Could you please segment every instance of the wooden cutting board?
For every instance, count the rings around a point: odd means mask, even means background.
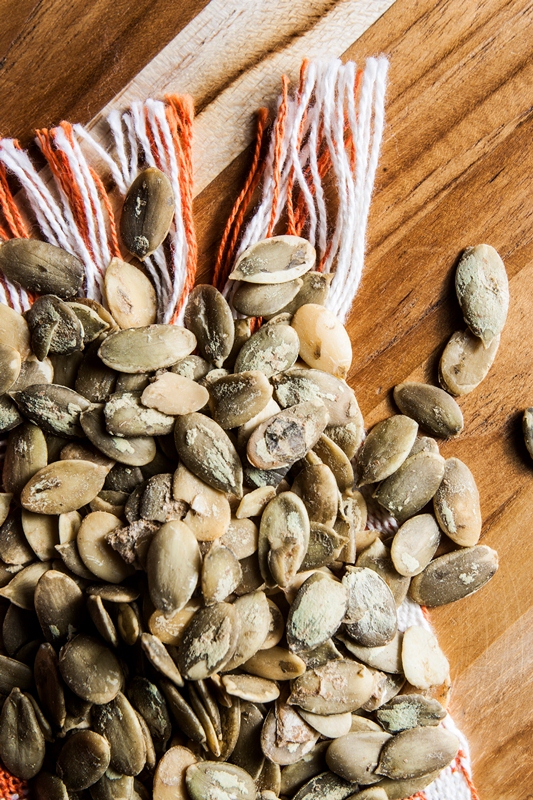
[[[351,380],[369,425],[390,412],[390,387],[407,378],[435,380],[438,357],[451,332],[463,327],[452,287],[457,254],[466,246],[486,241],[497,248],[507,264],[511,289],[510,315],[495,364],[482,387],[461,401],[466,431],[455,441],[443,444],[443,454],[460,456],[471,467],[480,488],[484,521],[483,541],[500,551],[501,568],[487,588],[470,598],[431,613],[441,644],[450,659],[454,686],[451,712],[470,740],[477,786],[482,800],[526,800],[533,797],[533,699],[533,463],[528,457],[520,433],[521,410],[533,403],[533,221],[531,191],[533,167],[533,3],[526,0],[395,0],[220,0],[94,0],[89,5],[83,0],[1,0],[0,58],[1,133],[29,143],[33,127],[54,125],[63,118],[86,123],[105,138],[101,109],[168,90],[192,93],[197,108],[195,214],[199,238],[201,280],[208,280],[221,230],[246,173],[253,110],[274,98],[282,71],[295,74],[304,55],[361,59],[384,52],[391,60],[385,136],[370,218],[365,274],[348,323],[355,351]]]

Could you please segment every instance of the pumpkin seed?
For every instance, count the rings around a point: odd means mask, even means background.
[[[308,670],[294,681],[288,702],[313,713],[329,715],[341,713],[358,709],[371,697],[374,686],[374,680],[371,672],[364,666],[353,661],[343,659],[329,662],[325,665],[312,670]]]
[[[218,603],[199,610],[193,617],[186,629],[178,651],[178,666],[182,675],[189,680],[195,680],[206,678],[224,668],[235,650],[239,633],[238,617],[234,607],[227,603]]]
[[[308,548],[310,528],[307,511],[301,499],[292,492],[282,492],[270,501],[262,514],[259,533],[258,548],[259,563],[265,582],[271,585],[277,585],[283,588],[287,586],[298,571]]]
[[[156,322],[157,312],[157,300],[153,285],[143,272],[133,265],[123,261],[118,258],[113,258],[107,267],[104,278],[104,288],[108,306],[115,320],[122,329],[142,327]]]
[[[300,338],[300,357],[310,367],[324,371],[340,378],[346,378],[352,362],[352,350],[350,338],[339,319],[330,311],[321,305],[310,303],[300,307],[294,314],[291,324]]]
[[[8,306],[4,304],[0,304],[0,342],[18,351],[23,362],[31,356],[30,335],[28,325],[24,317]]]
[[[223,669],[229,671],[241,666],[252,658],[260,649],[265,641],[268,634],[270,623],[270,613],[266,596],[263,591],[255,591],[238,598],[232,606],[238,622],[238,629],[234,651],[229,659],[224,665]]]
[[[141,392],[112,393],[104,407],[104,413],[106,428],[111,435],[125,437],[164,435],[171,433],[174,426],[174,418],[155,409],[145,407],[141,402]]]
[[[25,691],[29,690],[32,685],[32,673],[30,668],[25,664],[17,660],[4,655],[0,655],[0,692],[6,696],[15,688]]]
[[[458,264],[455,277],[455,287],[464,320],[474,335],[480,337],[486,348],[495,337],[501,333],[506,320],[509,302],[509,292],[508,279],[503,261],[495,249],[489,245],[482,244],[472,247],[466,248]]]
[[[343,580],[343,584],[346,588],[348,601],[345,621],[347,634],[359,644],[368,647],[383,646],[392,640],[397,629],[396,609],[393,595],[386,583],[377,573],[370,569],[349,566]]]
[[[457,331],[452,335],[443,352],[439,364],[439,382],[442,388],[456,396],[462,396],[470,393],[484,380],[494,361],[500,344],[500,335],[495,335],[487,346],[468,329],[464,331]]]
[[[160,325],[153,325],[128,329],[109,335],[100,346],[98,353],[102,361],[109,367],[128,374],[135,374],[153,371],[169,367],[192,352],[196,346],[196,338],[192,332],[180,326]]]
[[[352,795],[357,784],[349,783],[345,781],[333,773],[328,771],[321,774],[313,778],[309,781],[298,791],[292,800],[321,800],[326,797],[329,800],[343,800]]]
[[[116,627],[109,613],[105,607],[100,597],[89,597],[86,606],[90,617],[97,631],[105,642],[118,648],[119,642]]]
[[[98,511],[90,513],[83,519],[77,535],[76,542],[81,559],[87,568],[100,579],[109,583],[119,583],[134,572],[130,565],[126,564],[108,543],[107,538],[110,533],[121,525],[120,520],[115,516],[107,512]]]
[[[18,566],[27,563],[33,560],[34,554],[29,545],[24,534],[21,521],[21,515],[20,511],[12,511],[7,517],[0,529],[0,557],[5,564]]]
[[[244,343],[236,359],[234,370],[236,374],[248,371],[259,371],[269,378],[292,367],[298,357],[300,344],[298,336],[294,329],[284,324],[263,326]]]
[[[271,316],[277,313],[285,306],[293,300],[303,286],[303,280],[298,278],[285,283],[272,284],[242,283],[232,297],[232,305],[238,312],[248,316]]]
[[[494,575],[498,568],[498,555],[496,551],[485,545],[479,545],[448,553],[433,560],[420,575],[413,579],[410,593],[412,598],[422,605],[433,607],[456,601],[477,591],[485,585]]]
[[[265,757],[261,745],[261,732],[264,720],[263,714],[257,705],[244,701],[239,700],[240,706],[240,724],[238,738],[230,758],[231,762],[245,770],[255,781],[259,777],[265,762]]]
[[[182,746],[176,746],[169,749],[159,762],[154,776],[153,795],[153,800],[189,800],[185,778],[186,772],[189,767],[196,763],[197,759],[191,750]]]
[[[168,708],[164,697],[156,684],[137,674],[129,684],[127,694],[132,705],[142,716],[147,724],[154,741],[163,745],[169,740],[171,732],[171,725]]]
[[[158,376],[155,381],[146,387],[141,396],[141,401],[144,406],[166,415],[177,415],[188,414],[202,409],[209,400],[209,393],[206,389],[187,377],[170,372],[165,372]]]
[[[405,676],[411,685],[419,689],[427,689],[442,684],[449,675],[449,664],[441,650],[434,635],[423,627],[414,625],[408,628],[404,634],[402,648],[402,663]]]
[[[258,284],[272,284],[287,283],[294,280],[310,270],[314,266],[316,255],[314,248],[305,240],[297,236],[283,235],[262,240],[252,245],[241,254],[236,263],[233,271],[229,277],[233,280],[241,280],[247,283]]]
[[[190,293],[185,311],[185,325],[195,336],[201,356],[220,369],[231,352],[234,340],[235,330],[231,309],[224,297],[214,286],[203,284],[195,287]]]
[[[0,268],[5,276],[10,280],[19,284],[28,291],[43,294],[51,293],[64,298],[69,298],[77,295],[81,288],[85,271],[80,261],[73,255],[60,248],[45,242],[32,239],[15,238],[4,242],[0,248]]]
[[[127,249],[141,260],[152,254],[162,243],[168,234],[175,210],[175,199],[170,182],[166,175],[154,167],[149,167],[139,173],[129,188],[124,201],[120,223],[120,231],[122,239]]]
[[[0,341],[0,395],[10,390],[18,379],[21,369],[22,362],[20,353],[12,347]]]
[[[203,800],[207,797],[217,800],[225,800],[225,798],[232,798],[232,800],[255,800],[256,790],[254,782],[248,773],[237,765],[208,761],[204,761],[189,766],[186,771],[186,784],[191,800]]]
[[[341,448],[325,435],[321,435],[315,444],[312,452],[324,463],[329,466],[336,480],[338,487],[341,492],[351,490],[354,484],[354,475],[353,468],[347,456]]]
[[[394,390],[394,400],[402,413],[414,419],[423,428],[435,436],[446,438],[456,435],[463,429],[464,422],[461,410],[457,403],[447,392],[437,387],[415,382],[406,382],[396,386]]]
[[[331,739],[336,739],[345,735],[351,730],[352,716],[350,712],[345,712],[340,714],[326,715],[313,714],[300,708],[299,713],[304,720],[322,736]]]
[[[452,541],[464,547],[470,547],[476,545],[481,534],[482,523],[479,494],[475,480],[470,470],[463,462],[456,458],[451,458],[446,461],[443,479],[434,497],[434,510],[440,527]]]
[[[409,417],[402,415],[395,415],[384,420],[373,427],[363,444],[357,461],[358,477],[358,486],[364,485],[383,480],[393,474],[407,458],[414,443],[418,429],[418,424]]]
[[[361,417],[361,421],[355,420],[343,425],[328,425],[325,431],[325,433],[334,443],[340,447],[350,460],[355,458],[365,437],[364,425]]]
[[[69,800],[67,789],[63,781],[56,776],[46,772],[41,771],[34,780],[32,788],[36,800]]]
[[[80,629],[83,618],[83,593],[73,579],[59,571],[52,569],[42,574],[35,588],[34,600],[36,613],[44,636],[48,642],[54,643],[64,641]]]
[[[376,572],[385,582],[389,587],[395,600],[396,606],[400,606],[407,594],[410,584],[410,579],[398,573],[395,568],[390,555],[390,551],[378,538],[373,541],[371,545],[361,552],[357,559],[356,564],[357,567],[366,567]]]
[[[381,753],[379,764],[376,771],[378,775],[382,775],[395,779],[406,779],[415,778],[436,770],[444,768],[450,764],[456,756],[460,746],[459,741],[455,735],[440,727],[427,728],[419,727],[404,731],[389,739],[385,744]]]
[[[98,351],[100,344],[100,339],[89,345],[86,349],[78,369],[74,386],[76,391],[90,402],[95,403],[106,402],[114,391],[116,386],[117,374],[115,371],[104,365],[98,356]]]
[[[79,319],[71,307],[70,307],[58,297],[51,294],[39,297],[26,314],[26,319],[30,330],[32,350],[39,360],[44,360],[49,354],[60,355],[69,355],[83,349],[83,329]]]
[[[4,488],[6,492],[18,495],[28,481],[32,478],[34,474],[47,465],[48,455],[46,440],[41,429],[30,423],[24,423],[9,434],[4,459],[2,478]]]
[[[134,780],[132,776],[118,775],[109,768],[104,775],[94,784],[90,788],[90,792],[91,800],[133,800],[134,796]]]
[[[90,502],[98,493],[102,489],[107,472],[106,468],[87,461],[75,460],[66,460],[50,464],[37,472],[24,487],[21,494],[21,504],[25,508],[36,513],[51,514],[59,514],[78,509]]]
[[[175,443],[179,456],[190,471],[210,486],[223,492],[229,492],[239,497],[242,496],[242,465],[234,446],[228,436],[218,424],[204,415],[195,412],[177,418],[175,429]]]
[[[105,774],[110,762],[110,746],[104,737],[93,731],[80,731],[73,733],[63,746],[57,761],[57,770],[67,789],[74,791],[81,791],[93,785]]]
[[[387,733],[369,731],[348,733],[331,743],[326,754],[326,761],[330,769],[345,780],[363,785],[370,785],[381,781],[381,775],[376,774],[375,770],[380,760],[380,754],[384,744],[392,737]]]
[[[59,655],[59,667],[62,677],[69,689],[82,699],[92,703],[101,704],[110,702],[119,692],[123,682],[123,674],[119,663],[113,652],[95,639],[83,634],[78,634],[71,639],[62,648]]]
[[[279,689],[274,682],[266,679],[248,675],[227,675],[222,677],[222,682],[228,694],[232,695],[251,702],[260,703],[270,702],[276,700],[280,695]]]
[[[156,452],[156,446],[153,438],[149,436],[140,436],[126,438],[110,435],[105,427],[104,404],[94,404],[79,416],[82,429],[89,440],[96,448],[109,458],[130,466],[143,466],[150,463],[154,459]]]
[[[313,401],[305,401],[280,412],[258,426],[249,438],[247,446],[247,455],[251,464],[259,469],[268,470],[290,465],[302,457],[315,446],[327,423],[328,417],[327,410],[321,402]]]
[[[325,305],[333,275],[332,273],[322,273],[314,271],[310,271],[301,276],[302,285],[295,297],[282,308],[279,313],[286,313],[292,316],[302,305],[309,304],[314,304]]]
[[[13,398],[24,415],[45,432],[64,437],[77,437],[83,434],[79,421],[81,413],[90,408],[90,402],[79,394],[68,388],[53,384],[36,384],[22,391],[14,393]]]
[[[440,531],[433,517],[429,514],[421,514],[408,520],[400,527],[393,540],[391,547],[391,557],[396,569],[400,574],[410,577],[421,573],[432,559],[440,542]]]
[[[205,605],[208,606],[226,599],[240,583],[242,578],[242,571],[239,562],[231,550],[221,545],[214,545],[206,555],[203,562],[201,576],[201,587]]]
[[[173,496],[176,502],[184,502],[188,507],[183,520],[193,532],[199,541],[212,541],[224,535],[230,523],[231,515],[230,506],[227,497],[220,491],[209,486],[197,477],[181,463],[173,476]]]
[[[296,762],[314,747],[318,739],[318,733],[306,723],[296,710],[278,700],[274,709],[270,710],[263,725],[261,735],[261,743],[262,749],[268,759],[281,765],[291,764]]]
[[[183,608],[190,599],[198,583],[201,565],[201,559],[196,537],[186,524],[178,520],[174,520],[165,524],[154,534],[148,551],[147,564],[148,581],[150,596],[156,608],[169,615]]]
[[[318,369],[304,369],[295,367],[273,377],[273,382],[276,400],[285,408],[304,401],[321,400],[327,408],[329,415],[329,424],[334,426],[346,424],[355,421],[362,426],[362,416],[353,390],[343,381],[329,373]]]
[[[421,510],[435,495],[438,491],[445,474],[445,462],[441,455],[432,452],[422,451],[413,456],[409,456],[394,473],[379,485],[374,494],[379,504],[385,508],[401,523]]]
[[[170,711],[182,732],[193,742],[199,744],[203,744],[206,740],[205,732],[195,713],[189,704],[182,696],[174,684],[165,679],[159,681],[160,686],[165,696]]]
[[[13,776],[27,780],[33,778],[40,770],[43,764],[45,753],[45,741],[30,700],[17,688],[13,688],[4,703],[0,716],[0,755],[4,766]]]
[[[136,713],[130,703],[120,691],[113,700],[104,705],[98,705],[93,711],[93,723],[96,733],[100,734],[110,745],[110,765],[117,773],[133,776],[141,772],[145,764],[146,756],[146,749],[141,727]]]
[[[310,521],[332,526],[337,518],[339,503],[336,480],[330,468],[325,464],[306,466],[299,474],[293,484],[292,491],[302,499],[307,509]]]
[[[348,594],[344,585],[332,580],[322,573],[315,573],[304,582],[291,605],[287,619],[287,640],[291,649],[296,652],[313,649],[321,645],[336,633],[346,613]]]
[[[265,408],[272,396],[272,387],[265,376],[260,371],[249,371],[221,378],[210,385],[210,408],[216,422],[224,429],[234,428],[244,424],[252,419]]]
[[[305,557],[301,565],[303,571],[328,565],[337,560],[348,541],[348,538],[336,532],[334,529],[320,523],[310,522],[310,532],[309,543]]]
[[[524,412],[522,422],[522,426],[525,444],[528,451],[533,459],[533,408],[527,408]]]
[[[437,700],[414,694],[395,696],[386,704],[376,711],[376,716],[381,725],[390,733],[397,733],[409,729],[421,726],[436,726],[446,715],[446,711]]]
[[[43,563],[38,562],[29,565],[16,574],[7,585],[0,589],[0,596],[4,597],[9,600],[15,605],[26,610],[32,610],[34,607],[34,595],[37,583],[43,574],[50,569],[50,562]]]
[[[282,647],[274,646],[265,650],[260,650],[243,664],[242,668],[247,672],[257,676],[277,681],[291,680],[303,675],[306,669],[306,664],[300,657]]]
[[[0,396],[0,434],[4,434],[10,431],[19,425],[24,421],[23,418],[19,412],[16,405],[8,395]]]

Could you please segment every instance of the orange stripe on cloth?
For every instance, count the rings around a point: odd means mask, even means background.
[[[254,153],[250,170],[244,186],[235,202],[225,228],[219,247],[213,277],[213,285],[222,290],[231,271],[235,249],[249,204],[264,171],[264,163],[261,158],[268,118],[268,108],[259,108],[257,115],[257,127]]]
[[[197,266],[198,248],[193,213],[193,173],[192,150],[193,135],[194,105],[192,97],[188,95],[179,96],[175,95],[165,95],[167,120],[171,129],[179,171],[179,180],[181,196],[182,216],[187,244],[187,256],[186,279],[183,291],[171,320],[174,323],[182,308],[186,298],[194,286]]]

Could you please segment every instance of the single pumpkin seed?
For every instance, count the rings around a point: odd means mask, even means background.
[[[187,509],[184,517],[184,521],[194,533],[198,541],[212,541],[222,536],[226,531],[230,522],[231,514],[230,506],[227,498],[222,492],[209,486],[180,463],[174,475],[172,492],[175,502],[182,502],[186,504]]]
[[[19,376],[11,388],[12,392],[23,390],[29,386],[34,384],[53,383],[54,371],[52,363],[49,357],[40,362],[35,355],[30,355],[26,360],[22,362]]]
[[[336,480],[338,487],[341,492],[351,490],[354,484],[354,472],[350,460],[343,450],[323,433],[313,447],[313,454],[319,458],[324,463],[329,466]]]
[[[121,603],[118,608],[117,621],[117,630],[124,643],[132,647],[139,640],[142,630],[141,622],[136,608],[126,603]]]
[[[0,341],[0,395],[12,389],[20,374],[22,362],[20,352],[9,345],[5,344]]]
[[[309,544],[310,525],[306,508],[301,499],[292,492],[283,492],[268,503],[261,518],[258,545],[259,563],[265,582],[270,585],[278,585],[283,588],[287,586],[299,570]]]
[[[298,278],[314,267],[317,253],[309,242],[299,237],[290,235],[281,235],[262,240],[250,246],[240,255],[229,278],[255,284],[272,284],[287,283]]]
[[[85,349],[83,357],[78,369],[74,386],[75,390],[90,402],[95,403],[106,402],[115,390],[117,377],[117,373],[112,369],[103,364],[98,355],[98,351],[100,344],[100,338],[92,343]]]
[[[409,417],[402,415],[395,415],[386,419],[374,426],[363,443],[357,462],[358,478],[358,486],[381,481],[393,474],[408,457],[415,440],[419,425]]]
[[[21,519],[21,513],[18,509],[10,512],[0,529],[0,557],[5,564],[16,566],[26,564],[34,559],[34,554],[24,534]]]
[[[338,318],[322,305],[310,303],[300,307],[294,314],[291,325],[295,330],[300,340],[300,357],[310,367],[324,371],[340,378],[346,378],[352,362],[352,349],[350,339],[346,330]]]
[[[303,571],[321,567],[332,563],[339,558],[342,550],[348,542],[348,538],[338,533],[332,528],[320,523],[310,522],[310,532],[309,543],[305,557],[301,565]]]
[[[280,412],[258,426],[249,438],[247,446],[247,455],[251,464],[259,469],[268,470],[287,466],[301,458],[311,449],[315,446],[328,421],[328,414],[324,405],[319,401],[305,401]]]
[[[265,650],[260,650],[243,664],[242,667],[248,673],[272,680],[278,681],[291,680],[303,675],[306,669],[306,664],[299,656],[284,648],[277,645]]]
[[[184,377],[196,382],[205,377],[213,368],[209,362],[197,355],[190,355],[181,359],[170,368],[170,372]]]
[[[105,774],[110,762],[110,745],[104,737],[93,731],[80,731],[73,733],[65,743],[62,748],[57,761],[57,771],[59,776],[63,781],[68,790],[81,791],[88,788],[98,781]]]
[[[88,598],[86,606],[89,615],[96,629],[104,641],[116,648],[119,644],[117,630],[114,623],[101,598],[92,596]]]
[[[66,787],[63,781],[58,777],[42,770],[35,778],[32,786],[33,794],[36,800],[69,800],[69,795]]]
[[[21,494],[21,504],[25,508],[36,513],[53,514],[60,514],[78,509],[90,502],[102,488],[107,472],[106,468],[86,461],[66,460],[53,463],[38,471],[25,486]]]
[[[397,628],[396,608],[394,598],[391,591],[385,582],[377,573],[370,569],[349,566],[342,582],[346,588],[348,600],[345,622],[347,635],[359,644],[368,647],[383,646],[392,640]]]
[[[56,545],[55,549],[67,569],[75,576],[88,580],[94,580],[94,576],[92,572],[87,569],[81,558],[75,540],[64,544]]]
[[[209,391],[189,378],[170,372],[164,372],[156,378],[156,380],[145,388],[141,396],[141,401],[144,406],[166,415],[175,415],[188,414],[202,409],[209,400]]]
[[[317,369],[306,369],[295,367],[275,376],[272,381],[275,389],[275,398],[283,408],[288,407],[300,402],[314,400],[321,400],[329,411],[329,425],[344,425],[352,421],[356,421],[358,425],[362,425],[362,416],[353,390],[342,380],[325,371]]]
[[[483,342],[468,329],[464,331],[457,331],[452,335],[443,352],[439,364],[439,382],[442,388],[456,396],[463,396],[470,393],[484,380],[494,361],[500,344],[500,334],[494,336],[486,348]]]
[[[144,373],[135,374],[122,373],[118,372],[115,387],[115,392],[142,391],[149,385],[150,381],[149,375]]]
[[[134,572],[133,568],[125,562],[108,543],[107,536],[116,528],[120,528],[121,522],[117,517],[107,512],[97,511],[89,514],[83,519],[77,535],[76,542],[81,559],[87,568],[97,577],[109,583],[119,583]]]
[[[100,597],[103,601],[119,604],[133,602],[139,598],[140,592],[135,586],[120,585],[112,584],[94,584],[85,587],[85,593],[90,596]]]
[[[481,534],[482,523],[479,494],[475,480],[470,470],[463,462],[456,458],[451,458],[446,461],[443,479],[433,499],[434,508],[438,523],[445,534],[457,544],[463,547],[470,547],[476,545]]]
[[[263,326],[249,339],[243,345],[236,359],[234,370],[236,374],[248,371],[259,371],[269,378],[293,366],[297,359],[300,345],[298,336],[295,330],[288,325],[279,324]]]
[[[403,638],[403,634],[397,631],[391,641],[384,645],[373,647],[366,647],[355,642],[344,634],[338,634],[337,637],[356,658],[358,660],[373,668],[389,673],[398,674],[403,672],[401,656]]]
[[[406,382],[396,386],[394,390],[394,400],[402,413],[414,419],[423,428],[433,435],[444,438],[448,438],[461,432],[464,425],[462,412],[456,401],[446,392],[438,387],[416,382]]]
[[[43,574],[36,585],[34,597],[35,611],[44,636],[47,641],[52,643],[61,642],[80,630],[83,620],[84,598],[81,590],[72,578],[52,568]]]
[[[448,553],[433,560],[420,575],[413,578],[410,595],[416,602],[429,607],[434,607],[456,601],[477,591],[493,577],[498,568],[498,555],[496,551],[485,545],[478,545],[470,548],[464,548]]]
[[[187,769],[198,761],[192,750],[182,746],[174,746],[167,751],[159,762],[154,776],[153,793],[153,800],[189,800],[185,778]]]
[[[238,312],[248,316],[266,317],[276,314],[285,306],[294,299],[303,285],[303,280],[298,278],[285,283],[271,284],[241,283],[231,300],[233,306]]]
[[[139,512],[142,519],[160,522],[166,522],[176,519],[182,519],[185,514],[186,508],[184,502],[174,500],[172,494],[172,487],[173,477],[171,473],[161,473],[154,475],[148,479],[142,493],[140,501]]]
[[[437,640],[431,632],[420,626],[415,625],[408,628],[404,634],[402,648],[402,663],[405,676],[410,684],[418,689],[427,689],[442,684],[447,678],[449,674],[449,664],[438,644]]]
[[[19,352],[23,362],[31,356],[30,334],[26,318],[5,304],[0,304],[0,341],[3,344],[13,348]]]
[[[240,725],[238,738],[230,758],[231,762],[242,768],[255,780],[259,777],[265,762],[265,757],[261,745],[261,732],[265,716],[257,705],[246,701],[239,701],[240,705]]]
[[[49,355],[65,356],[83,350],[83,330],[81,322],[73,310],[58,297],[52,294],[47,294],[38,298],[26,314],[26,319],[30,330],[32,351],[42,361]]]
[[[59,656],[59,668],[63,679],[70,690],[83,700],[94,703],[101,704],[110,702],[117,694],[123,684],[123,673],[117,658],[112,651],[93,638],[82,634],[78,634],[62,647]]]
[[[156,608],[169,615],[183,608],[190,599],[198,583],[201,565],[201,558],[196,537],[186,524],[178,520],[173,520],[162,526],[154,535],[148,551],[147,564],[148,583],[150,596]]]
[[[98,352],[101,359],[107,366],[124,373],[135,374],[153,371],[171,366],[184,357],[190,354],[196,347],[196,337],[191,331],[176,325],[161,325],[157,324],[128,329],[109,335],[101,345]]]
[[[322,798],[327,798],[327,800],[344,800],[354,793],[354,790],[357,784],[347,782],[338,776],[331,772],[327,771],[313,778],[309,781],[298,791],[292,800],[322,800]]]
[[[18,778],[27,780],[33,778],[40,770],[43,764],[45,755],[45,741],[31,702],[18,688],[13,688],[4,703],[0,717],[0,756],[5,767],[11,774]]]
[[[4,488],[6,492],[18,495],[28,481],[32,478],[35,473],[46,466],[48,462],[48,451],[45,436],[40,428],[30,423],[25,423],[9,433],[4,459],[2,478]]]
[[[395,472],[379,485],[374,494],[375,499],[395,517],[400,524],[423,508],[435,495],[438,491],[445,474],[445,462],[441,455],[432,452],[422,451],[413,456],[409,456]]]
[[[57,517],[50,515],[35,514],[22,508],[21,517],[22,527],[27,540],[37,557],[42,561],[48,561],[53,559],[56,555],[55,546],[59,543],[58,526],[58,521]]]
[[[331,739],[336,739],[345,735],[351,731],[352,714],[349,712],[333,715],[322,715],[316,714],[300,709],[299,714],[304,720],[322,736]]]
[[[178,725],[181,731],[193,742],[199,744],[203,744],[206,740],[205,732],[195,713],[189,704],[182,696],[174,684],[164,679],[159,682],[169,707],[171,713]]]
[[[302,499],[307,509],[310,521],[332,526],[336,520],[339,508],[339,500],[336,481],[332,471],[326,464],[320,464],[306,466],[298,475],[292,486],[292,491]]]
[[[96,309],[82,303],[75,301],[69,301],[67,304],[76,315],[81,323],[83,331],[83,341],[84,345],[89,344],[97,339],[102,334],[110,329],[110,323],[100,315]]]
[[[170,616],[166,617],[162,611],[156,610],[149,616],[148,625],[150,632],[165,644],[178,645],[182,639],[184,631],[189,622],[201,606],[200,600],[191,599],[183,608]]]
[[[436,726],[446,717],[446,711],[438,701],[434,699],[415,694],[408,694],[395,697],[376,711],[376,716],[381,725],[390,733],[397,733],[409,729],[421,726]]]
[[[383,746],[391,737],[388,733],[368,731],[348,733],[331,743],[326,754],[326,762],[331,770],[345,780],[363,785],[370,785],[381,781],[381,776],[375,773]]]
[[[312,778],[317,776],[326,770],[325,754],[330,742],[328,741],[321,742],[319,741],[309,753],[303,756],[301,760],[295,764],[291,765],[285,766],[281,772],[280,795],[287,796],[291,796]]]
[[[296,710],[279,700],[275,704],[275,709],[271,709],[267,715],[262,728],[261,737],[262,750],[268,759],[280,765],[285,765],[295,763],[304,755],[312,750],[318,739],[319,733],[306,723]]]
[[[163,746],[168,742],[171,732],[171,723],[167,705],[164,697],[157,685],[140,675],[136,675],[128,685],[127,696],[134,708],[142,715],[148,726],[154,741],[159,743]]]
[[[24,419],[19,412],[17,407],[13,400],[8,395],[0,396],[0,434],[5,434],[24,422]]]
[[[332,273],[322,273],[314,271],[310,271],[301,276],[302,285],[295,297],[282,308],[278,313],[286,313],[292,316],[302,305],[309,304],[314,304],[325,305],[333,275]]]
[[[215,287],[205,284],[195,286],[189,295],[185,312],[185,324],[189,330],[193,332],[198,342],[198,346],[201,356],[218,368],[222,367],[224,362],[231,352],[234,340],[235,330],[231,309],[224,297]]]
[[[502,330],[506,320],[509,302],[509,285],[504,263],[495,249],[486,243],[472,247],[466,248],[458,264],[455,277],[455,287],[464,320],[474,335],[481,338],[486,348]]]
[[[117,773],[133,776],[141,772],[145,764],[146,756],[146,748],[142,731],[136,712],[123,693],[119,692],[113,700],[104,705],[98,705],[93,711],[93,723],[95,731],[108,741],[110,748],[110,765]]]
[[[396,779],[405,779],[416,778],[438,769],[443,769],[451,763],[456,756],[460,745],[458,738],[453,734],[441,727],[435,728],[419,727],[404,731],[389,739],[384,745],[377,770],[377,774]]]
[[[226,675],[222,677],[222,682],[229,695],[238,697],[244,700],[256,703],[263,703],[275,701],[279,696],[280,692],[277,684],[272,681],[255,676],[237,675]]]
[[[140,269],[118,258],[113,258],[107,267],[104,278],[104,289],[108,306],[115,320],[122,329],[142,327],[155,323],[157,316],[157,300],[155,291],[151,282]]]
[[[232,605],[238,622],[238,629],[235,648],[231,656],[223,668],[226,672],[241,666],[255,655],[261,648],[268,634],[270,623],[270,613],[266,596],[263,591],[255,591],[238,598]]]
[[[178,666],[182,675],[189,680],[195,680],[206,678],[224,668],[235,651],[239,633],[239,620],[235,607],[227,603],[219,603],[199,610],[194,616],[186,629],[178,650]]]
[[[133,776],[119,775],[109,768],[104,775],[94,784],[89,788],[91,800],[133,800],[134,794],[134,781]]]
[[[150,463],[154,459],[156,452],[155,440],[149,436],[140,436],[126,438],[110,435],[105,427],[104,404],[94,404],[79,416],[82,429],[89,440],[96,448],[109,458],[130,466],[143,466]]]
[[[181,459],[189,470],[210,486],[223,492],[229,492],[238,496],[242,496],[242,465],[234,446],[228,436],[217,423],[204,415],[195,412],[190,414],[178,417],[175,428],[175,438],[176,448]]]
[[[0,268],[7,278],[18,283],[28,291],[43,294],[52,293],[64,298],[69,298],[77,295],[81,289],[84,275],[84,270],[82,264],[76,257],[62,249],[51,244],[33,239],[14,238],[3,243],[0,249]]]
[[[396,569],[400,574],[410,577],[421,573],[432,559],[440,542],[440,531],[433,517],[429,514],[421,514],[406,521],[399,529],[394,537],[391,547],[391,557]]]
[[[336,633],[346,613],[348,594],[344,585],[332,580],[322,573],[315,573],[306,580],[299,590],[290,608],[287,620],[286,633],[289,646],[295,652],[312,649],[320,646]]]
[[[209,389],[210,399],[210,409],[216,422],[224,429],[231,429],[244,424],[252,419],[265,408],[272,396],[272,387],[266,377],[260,371],[247,371],[221,378],[210,385]]]
[[[261,800],[277,800],[280,793],[281,785],[281,771],[280,767],[267,759],[265,759],[261,772],[256,781],[257,788],[261,795]]]
[[[17,572],[7,585],[0,589],[0,596],[5,598],[18,607],[28,610],[34,609],[34,596],[36,585],[43,574],[50,569],[51,562],[38,562],[32,564]]]
[[[204,761],[189,766],[186,771],[186,786],[191,800],[205,800],[206,796],[213,800],[225,800],[229,798],[233,800],[256,800],[256,790],[254,782],[248,773],[237,765],[208,761]]]
[[[366,567],[375,571],[385,582],[389,587],[395,600],[396,606],[400,606],[407,594],[410,584],[409,578],[399,574],[395,568],[390,555],[390,551],[378,537],[371,544],[358,555],[356,563],[356,567]]]
[[[201,587],[205,605],[208,606],[226,599],[240,583],[242,578],[242,570],[239,562],[231,550],[221,545],[213,545],[205,557],[202,565],[201,578]]]
[[[129,188],[124,201],[120,223],[120,231],[122,239],[128,251],[142,260],[153,253],[162,243],[167,235],[174,216],[175,208],[175,200],[171,184],[165,174],[155,167],[148,167],[139,173]]]
[[[77,437],[83,434],[79,421],[81,413],[89,409],[90,403],[85,397],[66,387],[54,384],[36,384],[22,391],[14,393],[13,398],[24,415],[42,430],[48,433],[63,437]]]
[[[292,689],[288,702],[313,713],[322,714],[335,714],[356,710],[369,700],[372,694],[374,686],[374,679],[372,673],[364,666],[353,661],[343,659],[329,662],[323,666],[307,671],[293,682]]]
[[[356,419],[343,425],[328,425],[325,431],[325,433],[334,443],[340,447],[350,460],[355,458],[365,437],[364,425],[361,414],[361,420]]]
[[[141,402],[141,392],[126,392],[112,394],[104,406],[104,413],[106,428],[111,435],[125,437],[164,435],[171,433],[174,426],[174,418],[155,409],[144,406]]]

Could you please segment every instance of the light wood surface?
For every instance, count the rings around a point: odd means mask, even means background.
[[[197,155],[201,169],[195,208],[200,254],[199,279],[208,280],[221,230],[250,162],[246,144],[253,107],[271,99],[283,68],[292,70],[309,43],[310,52],[361,59],[384,52],[391,60],[386,132],[370,217],[365,273],[348,325],[355,351],[351,378],[368,425],[390,412],[390,389],[409,377],[434,380],[438,357],[450,334],[462,325],[452,286],[455,262],[464,246],[485,241],[496,247],[506,262],[511,284],[511,307],[497,359],[487,380],[461,403],[465,417],[465,433],[442,446],[444,455],[457,455],[471,467],[480,489],[484,522],[483,541],[500,551],[500,569],[493,581],[477,595],[431,613],[442,646],[450,659],[454,684],[451,712],[470,740],[480,800],[527,800],[533,797],[533,688],[533,467],[520,436],[520,413],[533,402],[533,237],[531,188],[533,169],[533,3],[522,0],[397,0],[363,35],[350,13],[358,4],[375,19],[390,3],[323,0],[266,1],[253,5],[261,24],[253,25],[252,3],[242,4],[245,27],[230,3],[162,0],[94,0],[92,4],[1,0],[0,91],[4,99],[0,131],[27,140],[32,127],[68,119],[99,124],[98,112],[114,99],[123,102],[133,92],[158,94],[165,87],[192,92],[199,112],[198,139],[215,151],[219,140],[208,136],[212,126],[235,124],[242,134],[237,147]],[[236,117],[228,114],[236,97]]]

